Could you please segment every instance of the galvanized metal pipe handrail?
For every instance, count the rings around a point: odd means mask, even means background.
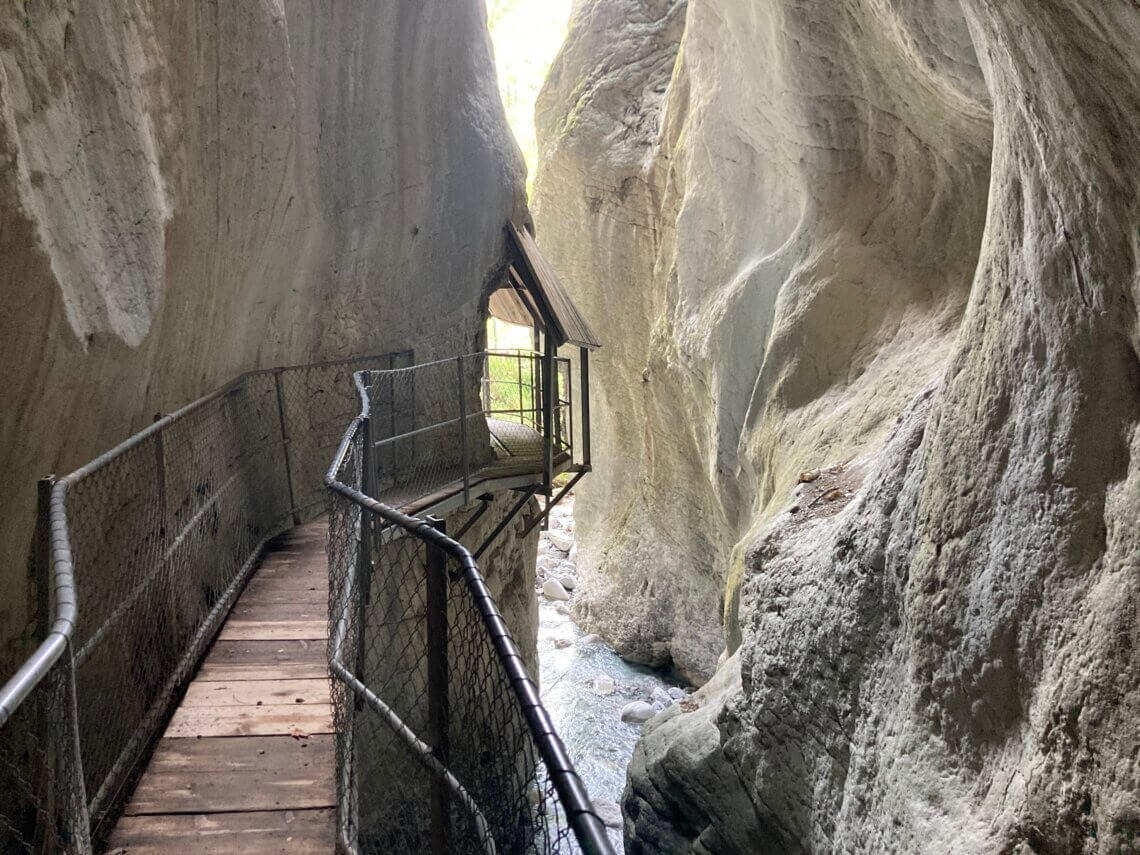
[[[0,689],[0,727],[7,723],[20,705],[50,671],[70,644],[78,616],[78,606],[67,526],[67,519],[63,509],[63,501],[67,483],[65,479],[54,485],[51,498],[51,519],[50,524],[53,573],[52,596],[52,609],[55,616],[47,636],[16,673]]]
[[[72,639],[79,614],[65,503],[67,490],[73,485],[179,420],[237,388],[251,377],[270,374],[277,371],[309,367],[303,364],[245,371],[227,383],[154,422],[58,481],[53,486],[50,505],[52,584],[51,608],[55,617],[47,635],[20,667],[0,688],[0,727],[4,726],[27,697],[46,676],[57,662]],[[373,355],[333,360],[313,364],[323,367],[332,367],[381,358]]]
[[[540,757],[545,764],[578,843],[587,855],[615,855],[604,826],[594,810],[588,794],[571,761],[566,749],[541,701],[538,688],[527,672],[524,661],[471,553],[461,544],[439,531],[426,520],[407,515],[339,481],[337,475],[343,464],[356,433],[370,416],[371,409],[367,387],[358,373],[356,383],[362,406],[361,413],[347,429],[325,478],[327,487],[348,499],[365,511],[379,517],[447,554],[462,567],[463,579],[517,700]],[[361,537],[364,530],[362,516]]]
[[[497,851],[486,820],[475,801],[454,775],[434,756],[431,747],[418,738],[393,709],[385,703],[351,672],[343,660],[343,650],[349,623],[349,610],[354,607],[350,596],[356,584],[355,567],[351,567],[343,584],[341,597],[334,607],[334,631],[330,639],[328,654],[330,671],[375,711],[411,750],[417,760],[448,787],[471,817],[486,855],[496,855]],[[357,415],[342,441],[342,447],[346,450],[354,435],[361,429],[363,417]],[[337,461],[344,459],[339,451]]]

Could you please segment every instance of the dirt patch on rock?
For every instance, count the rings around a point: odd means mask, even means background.
[[[849,460],[826,468],[806,470],[800,474],[799,482],[793,492],[794,500],[788,512],[797,524],[832,517],[848,504],[862,485],[865,475],[865,467]]]

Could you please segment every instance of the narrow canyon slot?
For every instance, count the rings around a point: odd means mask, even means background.
[[[0,8],[0,467],[0,853],[68,855],[173,853],[726,855],[839,852],[1052,855],[1140,853],[1140,8],[1134,0],[493,0],[53,3],[13,0]]]

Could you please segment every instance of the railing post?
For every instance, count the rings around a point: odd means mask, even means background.
[[[283,398],[281,384],[281,377],[282,369],[278,368],[273,371],[283,451],[284,465],[290,508],[294,525],[297,526],[301,524],[301,520],[293,483],[289,446],[289,440],[283,406]]]
[[[374,523],[372,513],[359,505],[360,513],[358,555],[358,580],[355,672],[356,678],[365,681],[365,639],[373,573]],[[365,415],[362,422],[361,490],[366,496],[373,497],[374,467],[374,453],[370,415]],[[362,709],[362,700],[357,696],[355,705],[357,710]]]
[[[589,350],[585,347],[580,348],[581,383],[580,387],[581,405],[582,460],[585,467],[591,467],[590,409],[589,374]]]
[[[517,388],[520,423],[526,425],[525,416],[523,394],[524,388],[522,374],[522,368],[523,354],[520,352],[516,354],[517,375],[518,381]]]
[[[50,593],[52,589],[50,513],[51,494],[55,483],[54,474],[39,480],[37,484],[37,515],[32,559],[33,563],[32,573],[36,596],[36,623],[35,642],[42,642],[47,636],[52,622]]]
[[[447,570],[447,554],[439,547],[429,543],[427,547],[426,576],[426,600],[429,730],[434,755],[444,767],[448,766],[450,749],[449,740],[450,715],[449,692]],[[431,790],[431,855],[447,855],[452,852],[452,840],[450,792],[446,783],[438,777],[433,779]],[[428,517],[428,522],[441,533],[446,530],[443,520]]]
[[[156,484],[158,498],[159,516],[162,531],[161,548],[165,553],[166,545],[166,527],[169,523],[166,482],[165,447],[165,431],[159,429],[153,436],[155,447]],[[160,413],[155,415],[154,421],[158,423],[163,417]]]
[[[565,363],[566,369],[567,388],[565,401],[566,411],[566,420],[568,424],[566,428],[566,446],[570,454],[570,462],[573,463],[574,453],[574,429],[573,384],[572,379],[573,375],[571,362],[569,360]],[[560,399],[560,410],[562,403]]]
[[[553,337],[547,333],[543,358],[543,456],[544,490],[548,507],[552,496],[553,469],[554,398],[557,381],[554,359],[555,347]],[[549,523],[545,515],[541,529],[546,530]]]
[[[32,555],[32,583],[35,587],[35,642],[40,643],[46,638],[52,623],[50,592],[52,588],[50,527],[50,498],[55,479],[52,475],[39,480],[37,484],[37,513]],[[57,852],[54,833],[58,808],[57,775],[59,764],[56,747],[59,731],[53,719],[61,707],[61,698],[57,695],[40,710],[43,717],[33,723],[43,754],[39,759],[41,766],[35,769],[39,782],[32,799],[40,802],[39,806],[52,821],[44,831],[41,851],[48,855],[53,855]],[[53,681],[59,676],[53,672],[47,679]],[[49,683],[53,691],[58,687],[53,683]]]
[[[465,388],[464,363],[464,358],[461,354],[457,359],[458,390],[460,417],[460,434],[463,484],[463,500],[465,505],[470,504],[470,457],[468,445],[467,413]]]

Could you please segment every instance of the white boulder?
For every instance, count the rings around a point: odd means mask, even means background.
[[[623,722],[639,724],[643,723],[653,717],[657,712],[652,705],[643,701],[635,701],[626,705],[621,712],[621,719]]]
[[[623,827],[623,819],[621,809],[617,803],[610,801],[597,801],[592,804],[594,811],[606,827],[615,829]]]
[[[542,593],[547,600],[554,601],[565,601],[569,599],[569,595],[561,583],[556,579],[547,579],[542,586]]]
[[[574,545],[573,538],[566,534],[555,530],[551,530],[546,533],[549,543],[556,549],[564,553],[568,553]]]

